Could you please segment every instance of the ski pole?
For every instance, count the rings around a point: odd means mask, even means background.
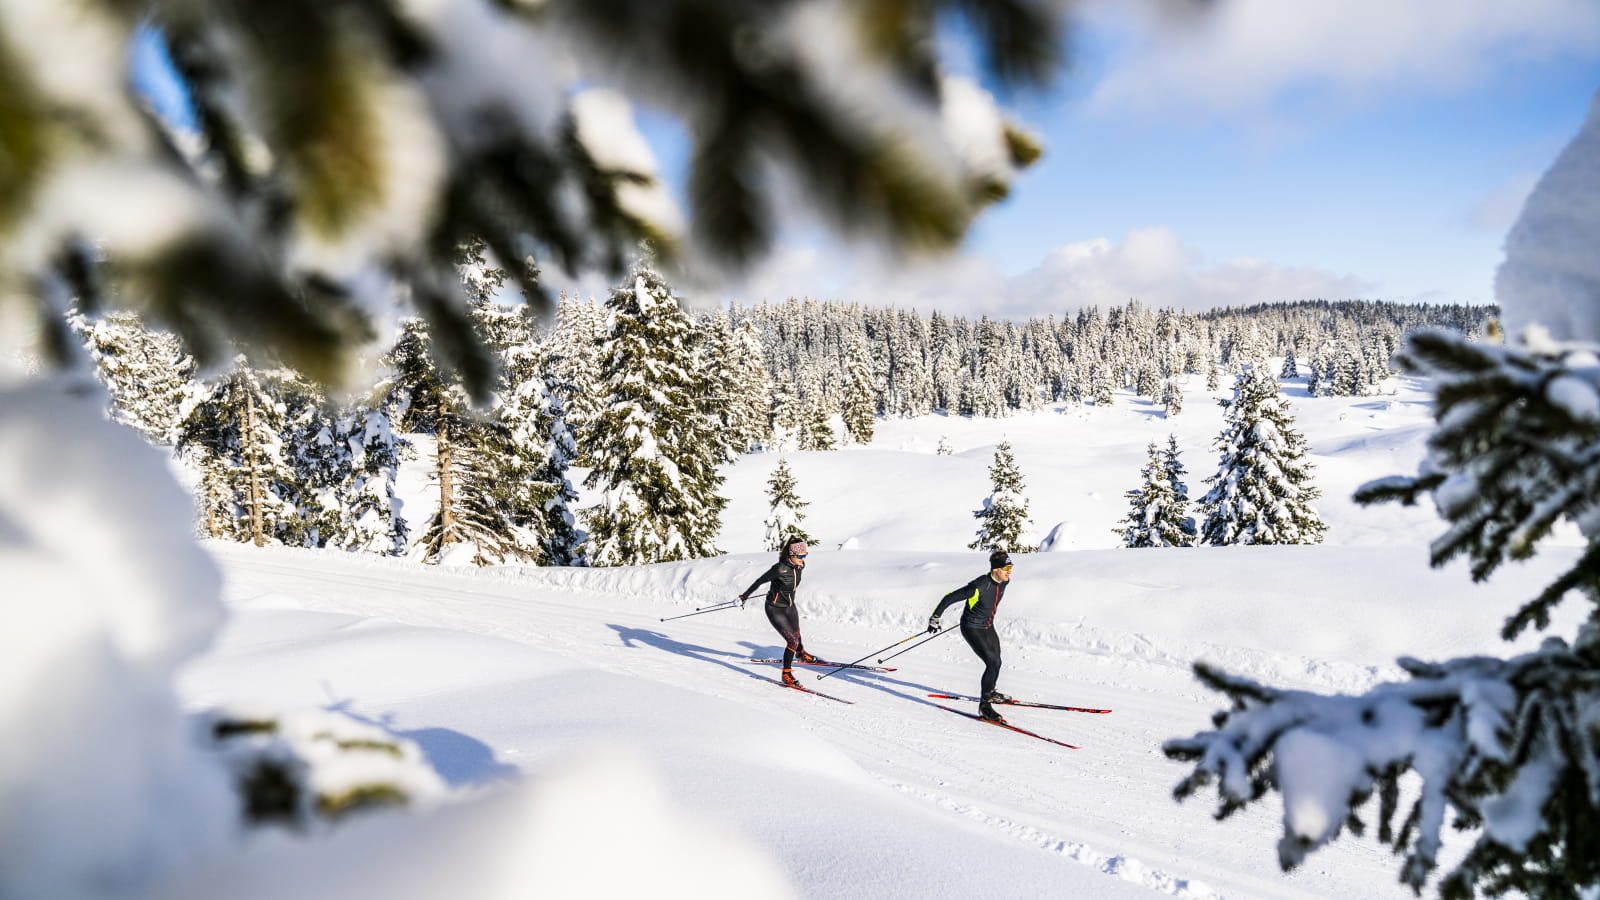
[[[956,627],[948,627],[928,638],[896,653],[878,660],[880,664],[892,658],[917,647],[946,633],[958,630]]]
[[[882,653],[895,647],[917,638],[927,632],[919,632],[901,640],[850,663],[841,666],[821,675],[817,676],[817,680],[828,677],[845,668],[850,665],[854,665],[863,662],[877,654]]]
[[[705,608],[702,608],[690,613],[677,616],[661,618],[662,622],[706,613],[736,607],[741,603],[737,600],[732,600],[725,603]]]

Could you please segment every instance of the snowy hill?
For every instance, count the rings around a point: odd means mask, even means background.
[[[574,896],[1033,897],[1409,897],[1395,881],[1395,860],[1370,840],[1342,839],[1291,876],[1278,873],[1274,848],[1282,826],[1267,806],[1218,827],[1205,800],[1176,805],[1169,795],[1185,768],[1162,757],[1161,742],[1200,730],[1223,700],[1198,686],[1188,668],[1197,658],[1286,687],[1349,693],[1399,675],[1393,659],[1506,651],[1494,638],[1502,619],[1564,562],[1557,551],[1481,586],[1459,569],[1428,570],[1425,543],[1441,529],[1430,510],[1356,507],[1346,498],[1364,480],[1414,469],[1429,417],[1417,386],[1398,381],[1394,395],[1311,399],[1290,385],[1293,410],[1313,449],[1329,532],[1325,546],[1110,550],[1148,442],[1176,432],[1195,494],[1216,463],[1208,445],[1221,416],[1200,394],[1173,420],[1137,402],[992,420],[935,417],[881,422],[872,447],[789,455],[816,540],[799,597],[807,649],[832,660],[855,660],[920,631],[938,597],[983,571],[982,555],[968,549],[994,443],[1013,443],[1039,534],[1057,531],[1056,552],[1021,555],[998,622],[1007,660],[1000,687],[1019,698],[1116,710],[1109,715],[1014,709],[1011,722],[1083,748],[1071,751],[948,714],[927,693],[974,693],[980,666],[958,638],[943,636],[888,663],[898,671],[801,678],[851,706],[776,688],[751,675],[776,673],[746,660],[782,651],[758,606],[662,621],[735,596],[771,561],[759,548],[765,479],[777,456],[749,455],[730,468],[721,558],[621,569],[447,568],[361,555],[207,544],[225,571],[231,620],[219,645],[182,674],[182,695],[194,707],[247,701],[272,708],[331,707],[413,739],[453,790],[444,810],[425,816],[369,816],[310,843],[270,838],[192,878],[180,896],[301,896]],[[426,505],[426,489],[414,483],[407,513]],[[955,455],[933,454],[943,436]]]

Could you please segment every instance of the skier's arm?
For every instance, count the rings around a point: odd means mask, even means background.
[[[752,595],[759,586],[765,582],[771,582],[777,575],[778,565],[774,564],[754,581],[751,585],[738,596],[742,601]]]
[[[969,602],[976,594],[978,589],[975,582],[957,588],[943,597],[930,617],[929,624],[930,630],[938,630],[938,621],[944,611],[951,606],[964,601]]]

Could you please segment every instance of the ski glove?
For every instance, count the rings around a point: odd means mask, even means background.
[[[941,630],[940,620],[938,615],[934,615],[929,618],[927,632],[930,633],[936,633]]]

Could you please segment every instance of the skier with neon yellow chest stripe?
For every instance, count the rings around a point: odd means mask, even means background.
[[[1012,562],[1007,551],[996,550],[989,556],[990,571],[944,596],[929,619],[928,630],[931,634],[940,630],[939,618],[946,609],[958,603],[964,603],[966,608],[959,623],[963,637],[985,666],[981,682],[979,711],[981,718],[1004,723],[1004,718],[990,705],[995,702],[1010,702],[1011,698],[997,691],[996,686],[1001,667],[1001,652],[998,636],[993,626],[996,611],[1011,578]]]

